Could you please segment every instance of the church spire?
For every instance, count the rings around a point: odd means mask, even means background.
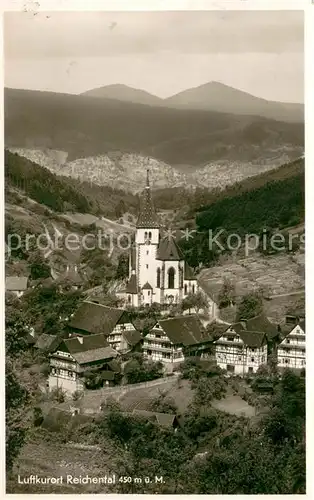
[[[152,198],[151,194],[149,178],[149,171],[147,168],[146,175],[146,185],[144,191],[141,196],[140,205],[140,210],[136,226],[138,228],[159,228],[159,225]]]

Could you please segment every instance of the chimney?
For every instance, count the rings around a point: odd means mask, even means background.
[[[82,343],[83,345],[83,337],[79,336],[77,338],[81,345]]]

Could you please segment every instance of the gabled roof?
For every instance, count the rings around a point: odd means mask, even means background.
[[[204,330],[202,323],[196,315],[186,315],[170,318],[163,320],[159,320],[159,324],[169,339],[173,344],[181,344],[184,346],[188,346],[205,342],[210,341],[209,337]]]
[[[127,343],[131,346],[133,346],[139,343],[142,339],[143,338],[141,334],[138,330],[125,330],[122,334]]]
[[[147,282],[143,285],[142,290],[151,290],[153,289],[151,285]]]
[[[100,334],[95,335],[91,335],[78,338],[76,337],[65,339],[60,345],[58,350],[70,353],[79,364],[89,363],[90,362],[109,359],[115,358],[118,354],[115,350],[111,348],[106,340],[104,335]]]
[[[184,263],[184,280],[196,280],[196,277],[192,269],[186,261]]]
[[[174,238],[167,236],[160,240],[157,251],[157,260],[176,261],[184,260],[184,258],[183,254],[181,250],[177,244]]]
[[[122,317],[124,314],[126,318],[126,322],[128,322],[127,314],[125,310],[111,307],[87,301],[84,301],[69,322],[69,327],[81,330],[94,334],[102,333],[107,335],[111,333],[114,328],[119,321],[124,319]]]
[[[267,317],[263,314],[254,317],[246,320],[246,329],[250,331],[255,331],[262,332],[266,333],[269,338],[272,338],[277,336],[279,332],[277,326],[270,322]]]
[[[264,332],[243,330],[239,332],[239,334],[243,341],[245,345],[251,348],[258,348],[265,344],[266,342],[266,335]]]
[[[223,337],[230,337],[230,340],[234,340],[233,339],[235,335],[239,335],[245,346],[252,348],[256,348],[260,347],[266,343],[266,334],[263,332],[250,331],[246,330],[241,330],[235,334],[230,332],[226,331],[220,335],[219,339],[217,339],[218,343],[222,336]]]
[[[127,284],[125,291],[127,293],[133,294],[137,294],[138,292],[138,288],[136,275],[134,273],[130,278]]]
[[[150,411],[133,409],[133,415],[134,415],[146,418],[150,420],[154,420],[160,425],[164,427],[168,427],[173,426],[174,423],[176,419],[176,415],[172,414],[162,413]]]
[[[67,270],[59,276],[57,280],[58,282],[63,281],[69,281],[75,285],[79,285],[82,284],[83,281],[81,277],[75,267],[71,266],[69,266]]]
[[[159,228],[159,224],[156,213],[151,194],[150,185],[149,187],[148,171],[147,173],[147,179],[146,186],[141,196],[140,205],[140,210],[138,218],[136,225],[137,228]]]
[[[28,277],[22,276],[9,276],[7,277],[6,278],[6,290],[9,291],[24,291],[27,289],[28,281]]]
[[[47,351],[51,351],[55,349],[61,341],[56,335],[50,335],[43,333],[38,338],[35,343],[34,347],[40,350]]]
[[[238,333],[246,329],[246,327],[245,322],[239,322],[241,321],[234,323],[229,326],[228,329],[233,330],[237,333]]]

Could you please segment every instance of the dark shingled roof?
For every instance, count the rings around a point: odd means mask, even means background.
[[[61,340],[55,335],[50,335],[43,333],[37,339],[34,347],[40,350],[47,351],[51,351],[57,348],[58,344],[60,344]]]
[[[127,284],[125,291],[127,293],[133,294],[137,294],[138,292],[137,279],[135,274],[132,274]]]
[[[263,332],[250,331],[246,330],[242,330],[237,333],[240,337],[245,345],[252,348],[259,347],[260,347],[266,343],[266,334]],[[234,338],[235,334],[230,332],[224,331],[220,336],[218,340],[218,342],[221,337],[231,337],[230,341]]]
[[[184,260],[184,257],[182,252],[175,241],[175,239],[168,236],[160,240],[157,251],[157,259],[160,260],[175,261]]]
[[[147,282],[143,285],[142,290],[152,290],[152,286]]]
[[[163,320],[158,320],[160,325],[169,339],[173,344],[183,344],[183,346],[188,346],[197,344],[208,341],[210,340],[209,336],[205,333],[202,324],[199,319],[196,315],[186,315],[184,316],[176,317]]]
[[[100,333],[107,334],[111,333],[118,322],[126,312],[125,310],[106,306],[87,301],[84,301],[69,322],[69,327],[77,329],[83,330],[89,333],[96,334]]]
[[[140,211],[136,225],[137,228],[159,228],[159,224],[153,202],[151,194],[150,185],[149,187],[148,173],[147,176],[147,181],[146,186],[142,194],[140,202]]]
[[[28,281],[28,277],[22,276],[9,276],[7,277],[6,278],[6,290],[9,291],[24,291],[27,289]]]
[[[240,322],[239,320],[239,322],[231,324],[228,328],[229,330],[229,328],[233,330],[237,333],[239,333],[247,328],[245,322]]]
[[[165,427],[169,427],[173,425],[176,419],[176,415],[156,412],[150,411],[133,409],[133,415],[138,416],[149,419],[154,420],[160,425]]]
[[[196,280],[196,277],[192,269],[185,260],[184,267],[184,279],[187,280]]]
[[[101,333],[96,335],[91,335],[78,338],[74,337],[69,339],[65,339],[61,345],[59,346],[59,350],[63,350],[65,345],[65,352],[69,352],[75,359],[79,364],[82,364],[100,360],[110,359],[115,358],[118,354],[115,350],[111,348],[105,338]]]
[[[261,314],[257,316],[246,320],[246,329],[250,331],[265,332],[269,338],[271,338],[276,337],[278,334],[278,330],[277,326],[270,322],[267,317],[263,314]]]
[[[250,331],[244,330],[239,332],[239,334],[245,345],[252,348],[259,347],[266,343],[266,337],[265,333],[258,331]]]
[[[123,332],[123,336],[127,343],[131,346],[133,346],[139,343],[142,339],[143,338],[141,334],[138,330],[126,330]]]

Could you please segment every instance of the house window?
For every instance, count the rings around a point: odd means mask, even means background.
[[[253,367],[249,367],[248,369],[248,373],[253,373]]]
[[[160,288],[160,275],[161,271],[159,267],[157,269],[157,288]]]
[[[265,356],[262,356],[262,362],[266,361],[265,360]]]
[[[131,303],[131,295],[128,295],[128,302]]]
[[[288,364],[290,363],[290,360],[289,359],[285,359],[285,363]]]
[[[253,356],[251,359],[252,364],[255,360],[255,358]]]
[[[289,344],[290,344],[290,339],[286,339],[286,343]]]
[[[169,289],[173,289],[174,288],[174,284],[175,270],[172,266],[168,271],[168,287]]]
[[[192,290],[192,294],[195,294],[195,286],[193,283]]]
[[[255,349],[253,348],[250,350],[253,352],[255,352]]]
[[[184,287],[184,294],[187,295],[187,284],[185,284]]]

